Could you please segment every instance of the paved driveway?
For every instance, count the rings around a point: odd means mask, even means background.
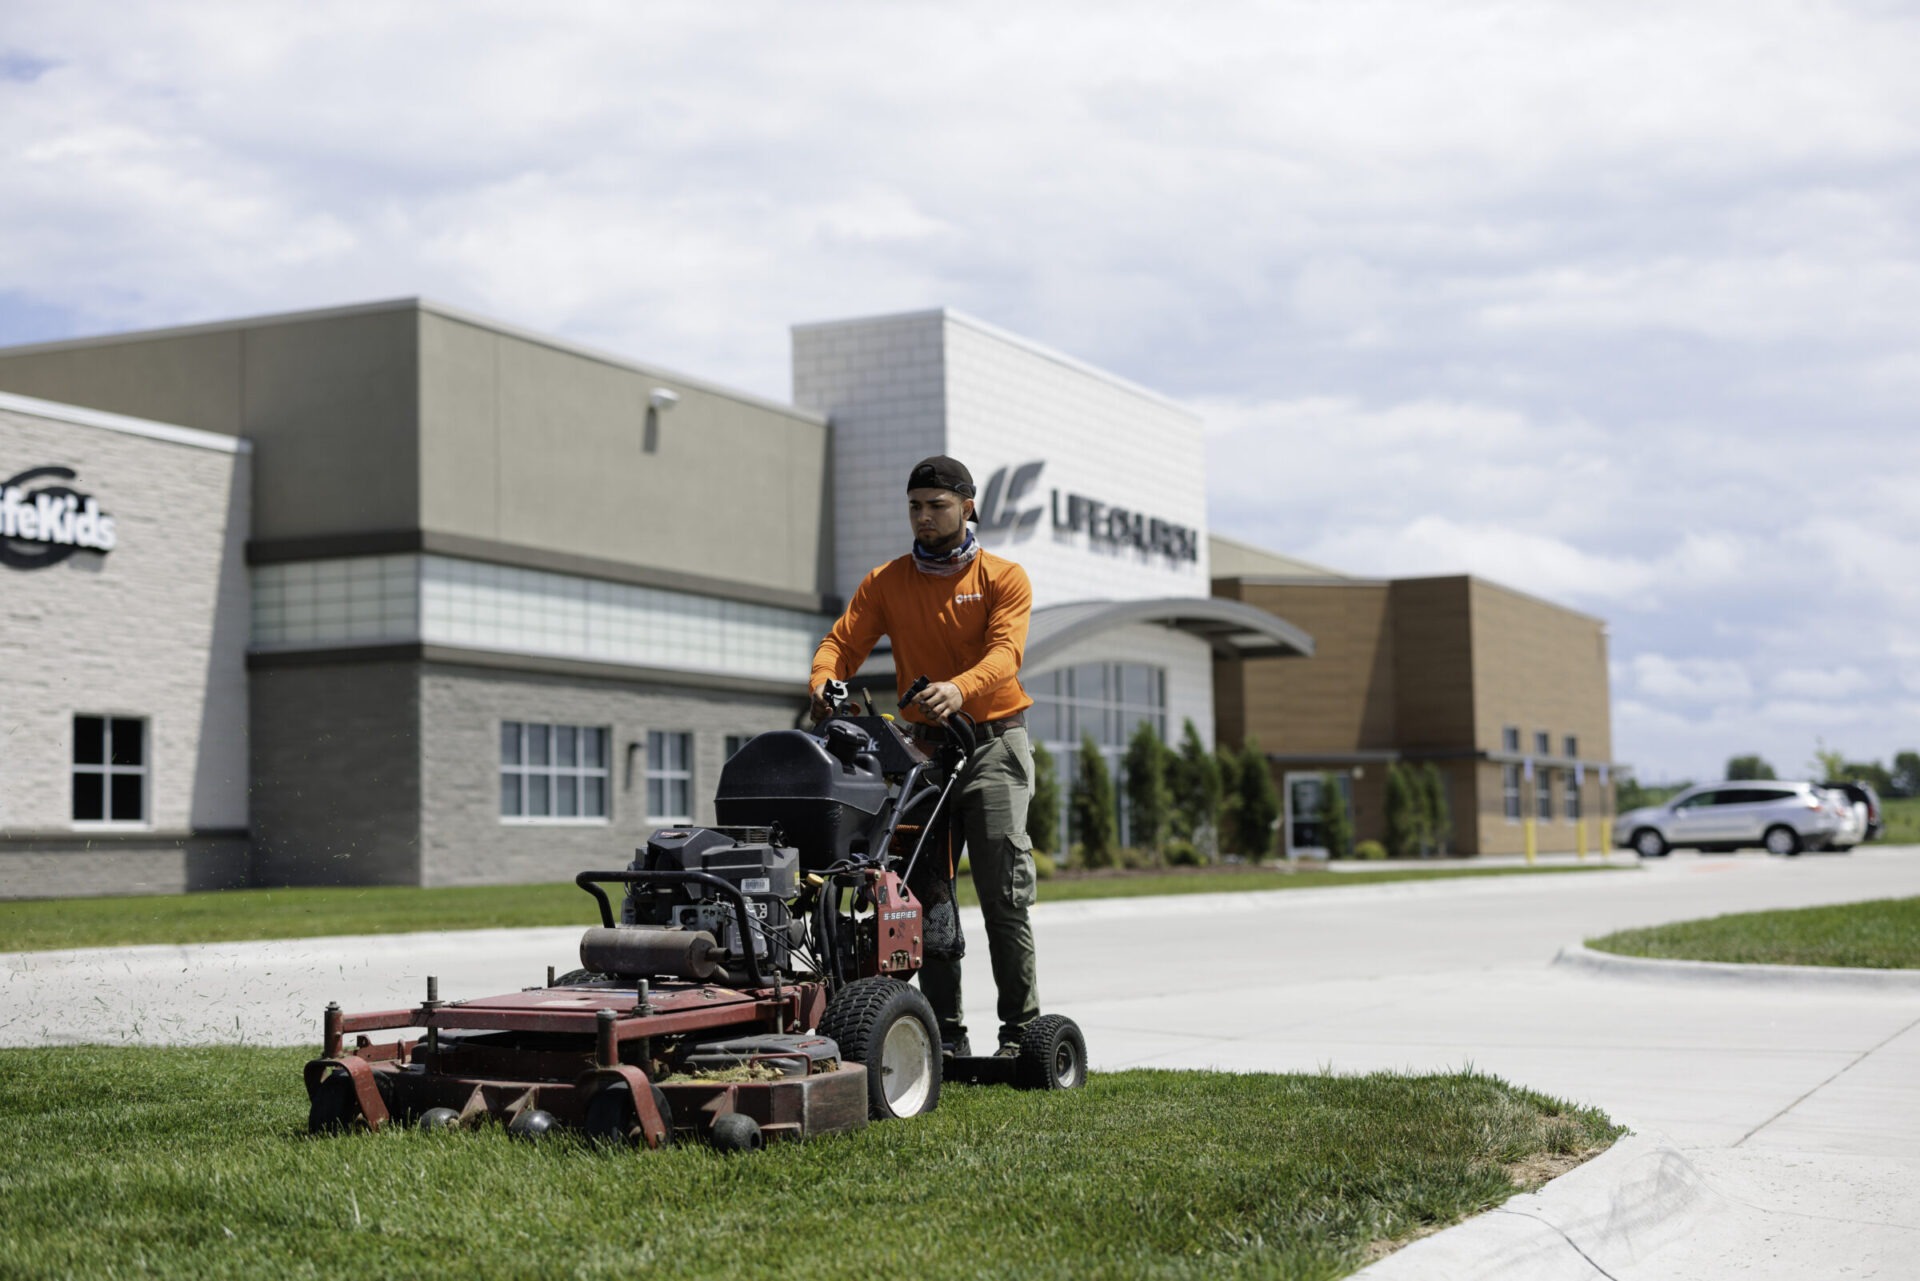
[[[1685,854],[1617,873],[1042,905],[1035,913],[1045,1008],[1074,1015],[1086,1031],[1095,1070],[1142,1066],[1274,1071],[1477,1068],[1544,1092],[1599,1106],[1643,1133],[1666,1136],[1710,1192],[1711,1223],[1639,1238],[1639,1268],[1567,1272],[1578,1276],[1920,1276],[1920,993],[1638,981],[1553,965],[1561,946],[1619,928],[1747,910],[1920,894],[1920,847],[1790,859]],[[579,929],[561,929],[13,955],[0,958],[0,1046],[84,1042],[317,1042],[319,1010],[332,998],[351,1008],[392,1008],[423,996],[426,974],[442,975],[442,995],[454,1000],[541,983],[547,964],[571,967]],[[990,1033],[992,997],[977,914],[971,914],[970,1020]]]

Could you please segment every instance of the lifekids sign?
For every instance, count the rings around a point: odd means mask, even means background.
[[[114,517],[101,511],[96,498],[69,485],[77,476],[72,468],[50,465],[31,468],[0,483],[0,564],[20,571],[46,568],[66,560],[77,551],[111,552],[117,541]]]

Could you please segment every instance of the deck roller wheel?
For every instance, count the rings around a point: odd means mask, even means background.
[[[715,1118],[709,1136],[710,1143],[717,1150],[724,1152],[751,1152],[763,1149],[765,1140],[761,1128],[754,1118],[741,1113],[726,1113]]]
[[[925,997],[917,989],[897,979],[881,976],[860,979],[843,987],[830,1002],[817,1031],[837,1043],[843,1059],[866,1066],[870,1116],[875,1119],[890,1119],[930,1113],[937,1105],[943,1076],[936,1018]]]

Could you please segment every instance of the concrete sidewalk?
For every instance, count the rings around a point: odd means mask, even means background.
[[[1920,1277],[1920,991],[1777,982],[1736,984],[1630,976],[1552,963],[1565,946],[1616,929],[1728,912],[1920,894],[1920,848],[1801,859],[1683,856],[1616,873],[1043,904],[1035,913],[1045,1008],[1074,1015],[1086,1031],[1095,1070],[1148,1066],[1265,1071],[1482,1070],[1546,1093],[1599,1106],[1635,1130],[1636,1139],[1543,1189],[1383,1260],[1367,1277]],[[441,975],[443,997],[458,999],[543,983],[546,965],[572,966],[580,930],[569,928],[0,956],[0,1045],[118,1042],[316,1043],[323,1004],[385,1009],[418,1000],[428,974]],[[994,1024],[979,917],[970,912],[969,1015],[977,1028]]]

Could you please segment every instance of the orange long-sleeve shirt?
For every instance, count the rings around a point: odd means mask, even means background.
[[[902,695],[919,675],[954,683],[963,698],[962,710],[978,722],[1002,719],[1033,704],[1017,677],[1023,659],[1032,605],[1031,582],[1022,566],[983,549],[961,574],[944,576],[920,572],[909,553],[873,570],[864,578],[847,608],[819,646],[813,659],[812,688],[830,679],[852,679],[882,635],[891,638],[898,694]],[[926,723],[917,707],[907,712],[909,719]]]

